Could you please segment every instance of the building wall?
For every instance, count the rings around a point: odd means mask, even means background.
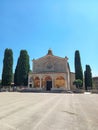
[[[98,89],[98,77],[93,77],[93,87],[94,89]]]
[[[59,57],[48,55],[50,56],[46,56],[37,60],[33,60],[33,72],[39,73],[42,72],[67,72],[67,67],[66,69],[67,65],[67,59],[65,58],[57,58]]]
[[[73,82],[75,81],[75,73],[71,72],[70,73],[70,80],[71,78],[70,82],[70,86],[71,90],[77,89],[76,88],[74,84],[73,86]]]
[[[51,52],[50,50],[47,55],[38,59],[34,60],[33,61],[33,69],[31,74],[29,74],[29,76],[28,80],[29,86],[33,87],[34,88],[38,88],[43,89],[47,87],[47,81],[51,81],[52,83],[52,89],[59,89],[70,90],[70,68],[67,60],[69,59],[67,57],[63,58],[62,57],[54,56]]]
[[[35,88],[46,89],[46,82],[48,81],[52,81],[52,88],[53,90],[57,89],[61,90],[60,89],[66,90],[70,90],[70,85],[68,81],[68,78],[67,73],[46,73],[48,74],[44,73],[39,73],[39,74],[34,73],[30,75],[29,76],[29,87],[31,85],[32,88]]]

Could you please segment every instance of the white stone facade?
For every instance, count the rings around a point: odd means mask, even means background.
[[[70,90],[71,88],[70,89],[71,82],[70,69],[68,63],[68,59],[67,57],[63,58],[56,56],[53,55],[51,50],[48,50],[48,54],[43,57],[40,58],[32,61],[33,63],[33,68],[32,73],[29,74],[28,83],[28,87],[31,87],[36,89],[47,90]]]

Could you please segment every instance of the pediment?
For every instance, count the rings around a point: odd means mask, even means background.
[[[33,59],[34,62],[36,62],[40,61],[53,59],[60,60],[68,60],[68,58],[66,57],[64,58],[52,55],[47,55],[40,58],[36,59]]]
[[[33,60],[33,72],[39,73],[42,72],[40,73],[45,72],[66,72],[68,66],[67,62],[68,64],[67,60],[69,59],[67,57],[63,58],[58,56],[53,55],[52,51],[50,49],[47,54],[47,55],[44,56],[37,59]]]

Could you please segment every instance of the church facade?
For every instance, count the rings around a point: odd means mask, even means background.
[[[58,56],[53,55],[52,50],[48,50],[48,51],[47,55],[44,56],[40,58],[35,60],[34,58],[33,61],[33,69],[31,73],[29,74],[28,81],[28,87],[40,90],[44,90],[48,91],[55,90],[70,90],[74,88],[73,83],[73,82],[75,78],[74,73],[72,73],[70,72],[70,68],[68,63],[68,59],[67,57],[63,58]]]

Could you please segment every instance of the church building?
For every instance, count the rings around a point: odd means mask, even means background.
[[[28,87],[33,88],[37,90],[44,90],[48,91],[57,90],[69,90],[74,89],[73,82],[75,79],[75,74],[70,72],[70,68],[69,66],[68,59],[67,57],[63,58],[58,56],[53,55],[53,54],[52,50],[49,49],[47,54],[44,56],[35,60],[34,58],[33,61],[33,69],[31,73],[29,74],[28,81]]]

